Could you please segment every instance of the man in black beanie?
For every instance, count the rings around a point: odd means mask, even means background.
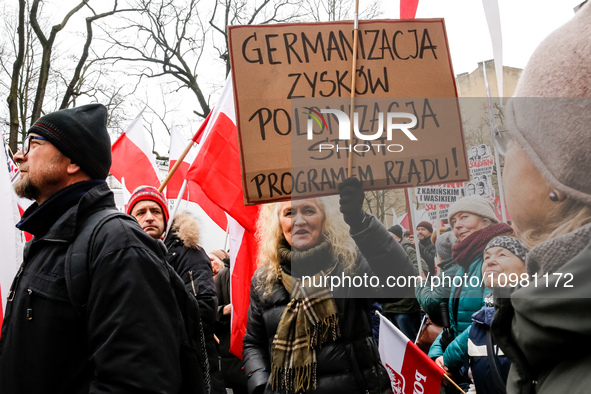
[[[106,212],[115,212],[114,198],[105,181],[111,164],[110,139],[106,129],[107,109],[98,103],[59,111],[43,116],[31,127],[21,149],[13,156],[21,171],[21,177],[14,187],[20,196],[35,200],[16,227],[35,236],[25,247],[24,259],[9,292],[0,341],[0,393],[159,392],[178,393],[181,381],[179,361],[180,337],[179,312],[170,283],[169,274],[163,262],[164,254],[157,242],[147,235],[132,218],[119,217],[107,221],[99,227],[94,219]],[[76,245],[88,245],[83,267],[68,248],[76,240]],[[74,297],[74,289],[85,289],[84,299]],[[76,276],[72,271],[81,267]]]

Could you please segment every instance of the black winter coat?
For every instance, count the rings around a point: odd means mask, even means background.
[[[340,288],[334,292],[335,302],[339,311],[339,318],[341,337],[333,342],[326,342],[317,352],[317,364],[318,388],[308,393],[312,394],[355,393],[391,393],[390,381],[381,363],[377,347],[372,335],[372,328],[368,315],[373,301],[367,298],[352,298],[351,289]],[[275,283],[271,296],[263,300],[256,286],[257,276],[262,273],[260,268],[253,278],[251,290],[251,300],[243,352],[249,393],[274,393],[268,383],[271,369],[270,351],[272,342],[284,310],[291,297],[281,282]],[[413,276],[414,269],[407,254],[375,217],[367,215],[368,226],[358,234],[352,235],[361,252],[358,257],[356,273],[361,276],[365,273],[380,276],[381,283],[385,283],[386,277],[400,275]],[[341,276],[342,268],[338,265],[331,275]],[[413,294],[415,289],[409,288],[409,294]]]
[[[209,257],[198,244],[198,225],[195,219],[185,212],[176,216],[173,223],[171,233],[166,237],[165,244],[168,250],[166,261],[170,264],[183,280],[191,294],[195,295],[198,302],[204,332],[212,382],[212,393],[225,393],[225,389],[219,368],[219,355],[214,338],[214,333],[218,301],[214,284],[212,267]]]
[[[53,393],[177,393],[181,382],[179,362],[180,335],[179,314],[171,287],[167,269],[164,265],[162,248],[135,223],[118,218],[108,221],[97,235],[89,253],[89,268],[90,290],[84,317],[78,316],[69,301],[64,274],[65,257],[68,246],[75,238],[79,227],[90,214],[99,209],[115,207],[113,196],[105,182],[89,191],[74,205],[64,211],[44,235],[35,238],[27,244],[22,265],[14,281],[3,324],[0,345],[0,393]],[[69,198],[69,192],[80,185],[76,184],[57,193],[38,208],[34,205],[25,214],[26,219],[40,220],[39,226],[44,227],[43,220],[55,213],[54,206]]]

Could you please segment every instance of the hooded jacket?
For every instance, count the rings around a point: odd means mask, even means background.
[[[88,260],[90,289],[84,316],[79,316],[69,301],[64,272],[66,252],[87,217],[99,209],[115,209],[114,197],[105,182],[85,191],[83,181],[63,189],[39,206],[33,204],[23,217],[27,224],[22,227],[36,236],[25,246],[24,259],[12,286],[3,323],[0,344],[0,393],[127,393],[132,392],[155,393],[177,393],[181,380],[179,361],[180,335],[179,312],[170,284],[169,273],[164,265],[162,248],[132,220],[114,219],[106,222],[90,247]],[[71,201],[74,192],[82,194],[81,198]],[[62,206],[67,199],[73,203],[69,208]],[[53,215],[58,217],[49,223],[45,220]],[[47,230],[36,233],[45,226]]]
[[[195,296],[198,301],[205,338],[210,370],[210,376],[212,380],[212,393],[224,393],[225,389],[219,368],[219,355],[214,337],[214,333],[218,301],[215,288],[211,263],[209,258],[203,249],[199,245],[199,226],[196,220],[188,213],[179,213],[174,219],[170,233],[165,240],[165,244],[168,250],[166,261],[170,264],[183,280],[188,290]]]
[[[527,285],[517,289],[507,288],[495,288],[495,299],[497,306],[491,329],[496,342],[512,362],[507,383],[507,393],[529,394],[534,393],[547,394],[563,392],[573,393],[588,393],[591,383],[591,319],[586,312],[591,306],[591,287],[589,283],[591,272],[591,223],[570,233],[544,242],[530,249],[526,261],[526,266],[529,274],[538,273],[537,279],[532,277]]]

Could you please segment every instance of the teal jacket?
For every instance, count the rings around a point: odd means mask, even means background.
[[[484,299],[491,291],[482,284],[482,276],[481,272],[483,257],[482,252],[475,259],[467,269],[460,267],[455,276],[455,284],[459,284],[460,281],[458,277],[462,278],[462,285],[458,287],[455,286],[452,279],[449,302],[450,322],[453,334],[456,338],[448,347],[444,354],[440,343],[441,333],[432,345],[429,352],[429,357],[433,359],[443,355],[445,365],[452,370],[459,368],[462,364],[467,354],[467,333],[462,336],[463,332],[469,330],[472,322],[471,316],[485,305]]]

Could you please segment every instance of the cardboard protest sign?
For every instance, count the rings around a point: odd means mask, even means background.
[[[229,38],[245,204],[285,200],[294,197],[330,195],[337,193],[337,185],[348,176],[347,169],[348,156],[353,155],[353,175],[358,175],[367,190],[425,185],[468,180],[468,166],[455,83],[443,20],[439,19],[360,21],[357,58],[354,118],[350,120],[358,129],[352,140],[341,132],[349,127],[353,41],[352,22],[311,23],[229,27]]]

